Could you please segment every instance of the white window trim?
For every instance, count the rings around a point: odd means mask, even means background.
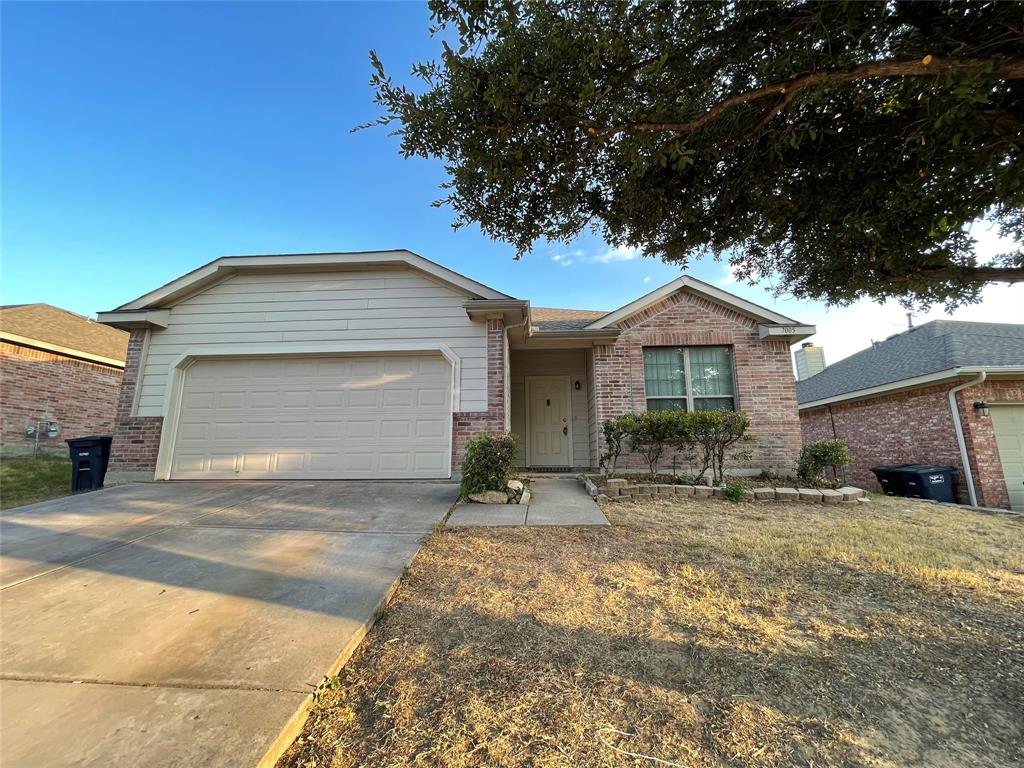
[[[646,390],[647,379],[646,374],[646,359],[644,364],[645,409],[649,400],[676,400],[683,399],[686,403],[687,412],[694,412],[694,400],[722,399],[729,397],[733,402],[732,410],[738,410],[738,392],[734,349],[732,345],[715,345],[652,345],[643,347],[642,351],[648,349],[683,349],[684,381],[685,394],[681,396],[648,396]],[[706,347],[704,346],[723,347],[729,350],[730,370],[733,386],[733,394],[729,396],[722,395],[714,396],[694,396],[691,377],[691,367],[689,351],[695,348]]]

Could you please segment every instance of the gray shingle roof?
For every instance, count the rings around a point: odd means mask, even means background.
[[[796,383],[798,403],[806,403],[958,367],[977,366],[1024,366],[1024,325],[936,320],[891,337],[828,367],[816,375]]]

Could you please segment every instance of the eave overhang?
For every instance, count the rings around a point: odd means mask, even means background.
[[[164,329],[169,325],[170,310],[164,309],[149,309],[147,310],[117,310],[97,313],[97,321],[106,325],[124,330],[139,329]]]

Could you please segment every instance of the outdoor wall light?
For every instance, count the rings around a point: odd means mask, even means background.
[[[986,402],[982,401],[977,401],[973,403],[973,408],[977,411],[979,411],[982,417],[990,417],[990,407]]]
[[[581,382],[577,380],[577,381],[574,382],[574,389],[578,391],[579,390],[581,389]]]

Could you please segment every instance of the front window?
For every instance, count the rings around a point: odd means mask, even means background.
[[[731,349],[727,347],[651,347],[643,349],[647,410],[675,410],[694,411],[724,409],[735,410],[735,398]]]

